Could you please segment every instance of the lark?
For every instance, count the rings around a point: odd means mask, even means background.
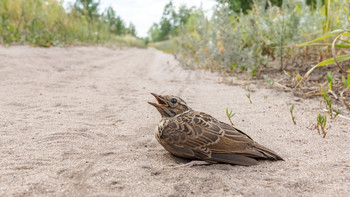
[[[175,156],[192,160],[192,161],[184,165],[190,167],[197,165],[201,165],[219,163],[226,163],[236,165],[241,165],[245,166],[256,165],[260,159],[278,161],[279,160],[284,160],[273,151],[259,144],[246,134],[240,130],[230,125],[220,121],[208,114],[201,112],[192,110],[183,99],[176,96],[168,95],[159,95],[151,93],[156,99],[158,103],[147,102],[158,110],[162,118],[155,130],[156,139],[170,153]]]

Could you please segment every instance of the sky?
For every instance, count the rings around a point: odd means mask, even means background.
[[[163,12],[164,6],[171,0],[100,0],[100,4],[99,11],[102,12],[108,7],[111,6],[121,18],[125,21],[127,25],[131,22],[136,26],[137,36],[142,37],[147,37],[147,32],[153,23],[159,23],[161,17]],[[210,17],[212,12],[212,8],[216,5],[216,0],[173,0],[173,5],[177,8],[181,5],[185,4],[188,7],[194,6],[199,7],[202,5],[202,7]],[[75,0],[65,0],[65,5],[71,4],[75,2]]]

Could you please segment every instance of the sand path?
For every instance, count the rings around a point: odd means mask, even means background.
[[[25,46],[15,46],[8,48],[0,48],[0,196],[192,196],[347,196],[350,192],[350,121],[339,118],[329,121],[327,139],[321,139],[314,127],[316,117],[320,110],[320,103],[316,100],[302,100],[285,93],[258,88],[252,84],[252,105],[246,97],[247,92],[243,87],[220,84],[218,75],[206,72],[186,70],[177,65],[172,56],[152,49],[133,49],[115,50],[99,47],[45,48],[32,48]],[[236,114],[233,120],[238,127],[260,143],[274,150],[287,160],[284,162],[261,162],[258,166],[246,167],[222,164],[189,168],[172,168],[186,161],[172,157],[159,145],[154,137],[154,129],[160,118],[158,112],[146,102],[155,100],[149,93],[172,94],[182,97],[194,109],[206,112],[226,122],[225,108],[232,109]],[[296,127],[292,124],[288,108],[291,103],[295,103]]]

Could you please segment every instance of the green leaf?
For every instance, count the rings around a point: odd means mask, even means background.
[[[316,65],[315,67],[325,66],[326,65],[333,64],[335,63],[334,58],[330,58],[330,59],[325,60]],[[350,59],[350,54],[346,54],[348,55],[344,55],[336,57],[336,58],[338,62],[342,62]]]
[[[304,44],[296,45],[296,47],[300,47],[311,46],[330,46],[331,48],[332,44],[328,43],[312,43],[310,44]],[[350,45],[342,44],[336,44],[335,47],[340,48],[350,48]]]
[[[328,82],[331,83],[333,81],[333,77],[332,74],[328,73],[327,73],[326,77]]]
[[[350,73],[349,75],[348,73],[347,78],[346,80],[345,76],[341,76],[341,78],[344,84],[345,88],[347,88],[350,84]]]
[[[237,65],[237,62],[234,62],[231,67],[231,72],[233,72]]]
[[[335,30],[331,32],[329,32],[311,41],[306,42],[299,45],[303,45],[315,42],[321,40],[331,37],[335,35],[337,35],[344,32],[346,30],[338,29],[336,30]]]
[[[289,111],[290,110],[291,113],[294,109],[294,105],[293,103],[290,107]]]

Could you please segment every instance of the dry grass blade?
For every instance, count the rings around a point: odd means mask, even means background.
[[[302,78],[293,89],[292,91],[294,92],[297,88],[298,87],[299,87],[302,82],[312,73],[312,71],[318,67],[318,65],[316,65],[312,67]]]
[[[349,74],[350,72],[345,70],[345,69],[342,68],[337,60],[336,56],[335,45],[335,44],[339,37],[340,37],[344,34],[341,34],[337,36],[334,40],[332,44],[332,48],[331,48],[332,50],[332,54],[335,62],[338,68],[343,72],[347,74]]]
[[[336,53],[335,49],[336,45],[336,41],[342,36],[349,36],[350,34],[347,32],[350,30],[343,30],[339,29],[332,32],[330,32],[316,39],[309,42],[307,42],[296,46],[312,46],[312,44],[310,43],[317,41],[328,38],[329,37],[337,35],[335,39],[333,41],[332,46],[331,44],[333,58],[327,59],[315,65],[310,69],[307,72],[292,90],[294,92],[309,75],[318,67],[324,66],[332,64],[336,64],[339,69],[343,72],[349,74],[350,72],[350,71],[347,71],[340,66],[339,62],[345,61],[350,59],[350,54],[343,55],[338,57],[336,57]],[[342,46],[345,48],[349,48],[349,46]],[[324,45],[327,46],[328,44]],[[315,43],[318,44],[320,43]]]
[[[349,120],[350,122],[350,118],[343,115],[338,114],[340,115],[336,116],[344,119],[347,120]],[[326,109],[322,109],[322,111],[327,112],[329,111]],[[333,112],[334,115],[337,113]]]

